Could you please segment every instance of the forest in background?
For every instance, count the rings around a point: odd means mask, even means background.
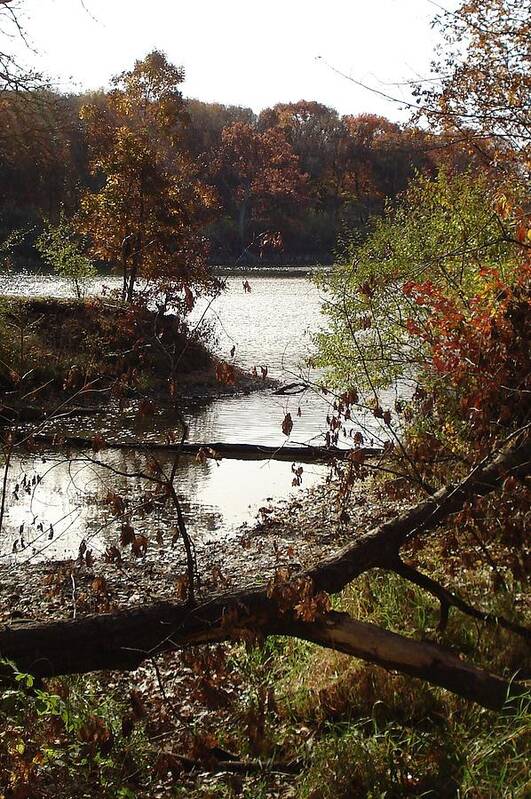
[[[195,181],[211,193],[209,215],[202,220],[201,233],[207,242],[210,263],[331,263],[348,233],[365,231],[371,218],[381,214],[387,201],[394,201],[417,172],[433,175],[443,163],[460,171],[475,162],[475,154],[452,137],[428,132],[414,125],[399,125],[383,117],[371,114],[341,116],[333,109],[314,101],[279,104],[256,115],[251,109],[188,99],[176,115],[172,126],[179,136],[179,150],[193,165]],[[15,264],[28,265],[40,262],[34,245],[46,222],[56,224],[63,213],[68,219],[78,211],[82,194],[100,188],[104,175],[90,171],[91,136],[80,110],[87,104],[104,109],[109,103],[110,92],[64,95],[41,89],[30,94],[4,90],[0,97],[1,128],[0,133],[0,241],[19,230],[26,232],[14,255]]]

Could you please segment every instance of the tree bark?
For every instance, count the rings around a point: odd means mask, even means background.
[[[292,612],[283,614],[274,599],[258,590],[222,595],[196,607],[167,603],[161,603],[112,614],[104,614],[79,620],[38,625],[25,625],[0,632],[0,648],[2,656],[14,661],[20,669],[41,678],[59,674],[84,673],[105,669],[134,669],[146,659],[181,648],[272,635],[283,635],[295,637],[346,653],[391,670],[420,678],[491,709],[500,709],[508,698],[522,694],[525,688],[517,682],[509,682],[462,660],[448,650],[430,642],[420,642],[354,619],[343,613],[329,612],[311,621],[298,620]]]
[[[443,647],[431,642],[413,640],[380,628],[374,625],[355,620],[345,614],[331,613],[314,622],[291,625],[286,633],[359,658],[376,664],[386,669],[417,677],[491,709],[500,709],[508,699],[522,694],[525,688],[517,682],[510,684],[503,679],[464,661]]]

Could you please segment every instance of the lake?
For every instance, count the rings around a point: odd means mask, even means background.
[[[86,461],[81,455],[44,451],[40,457],[30,456],[14,461],[10,474],[8,510],[0,550],[0,558],[19,562],[45,558],[53,560],[76,557],[82,540],[98,555],[116,540],[119,526],[104,501],[111,491],[125,494],[132,513],[147,486],[140,478],[128,479],[116,473],[145,472],[148,456],[131,450],[100,452],[98,456],[109,468]],[[227,276],[227,290],[207,308],[202,301],[192,314],[191,324],[209,324],[216,338],[216,353],[231,361],[230,348],[235,347],[234,364],[247,371],[265,366],[270,376],[282,382],[294,382],[301,373],[316,382],[321,374],[307,371],[306,361],[312,351],[312,335],[324,324],[319,291],[306,274],[252,271]],[[260,508],[274,501],[293,496],[323,480],[329,470],[323,465],[304,465],[302,487],[293,487],[291,464],[277,461],[222,460],[200,463],[193,457],[181,456],[176,487],[183,503],[187,525],[194,540],[206,543],[220,537],[234,535],[242,525],[252,525]],[[294,397],[274,395],[270,387],[252,393],[209,399],[197,396],[183,400],[182,409],[189,426],[189,440],[201,442],[242,442],[281,446],[286,440],[280,426],[287,411],[295,421],[289,444],[322,444],[330,398],[315,389]],[[162,412],[139,423],[134,408],[120,413],[116,408],[70,422],[63,427],[75,433],[91,435],[96,431],[108,438],[164,440],[169,429],[176,430],[176,419]],[[0,278],[0,294],[71,296],[69,282],[50,275],[16,274]],[[162,508],[135,523],[135,529],[150,536],[159,529],[167,529],[175,523],[170,510]],[[90,282],[89,293],[98,294],[118,284],[115,278],[99,278]],[[169,466],[169,460],[157,453],[160,464]],[[244,279],[251,285],[251,293],[243,291]]]

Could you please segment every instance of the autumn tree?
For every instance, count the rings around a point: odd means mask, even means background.
[[[298,159],[281,129],[277,127],[260,132],[250,124],[238,122],[224,129],[216,162],[216,169],[221,179],[224,199],[226,204],[233,202],[237,210],[239,239],[242,250],[248,246],[248,224],[271,211],[273,206],[279,212],[293,206],[304,197],[306,178],[300,171]]]
[[[526,208],[528,197],[522,178],[527,168],[519,115],[523,98],[517,94],[527,68],[521,45],[522,15],[509,19],[510,2],[466,3],[444,17],[449,45],[441,89],[418,93],[424,114],[436,123],[441,146],[465,146],[481,156],[486,170],[441,169],[434,177],[423,176],[411,184],[397,206],[389,206],[364,243],[354,241],[348,259],[327,279],[329,330],[319,336],[320,365],[328,368],[327,389],[335,392],[329,435],[332,444],[356,420],[351,463],[339,471],[344,505],[354,482],[370,473],[360,448],[368,436],[380,437],[391,475],[386,488],[392,496],[403,496],[405,490],[433,496],[440,484],[488,461],[511,439],[529,440],[529,387],[530,226]],[[504,473],[503,488],[485,502],[476,495],[445,528],[438,547],[443,560],[452,554],[456,569],[468,570],[471,581],[487,568],[493,592],[514,600],[527,576],[525,531],[529,500],[525,483],[509,468]],[[418,545],[409,552],[410,563],[395,561],[398,574],[430,592],[436,581],[417,572]],[[463,45],[459,60],[451,48],[455,41]],[[441,630],[446,624],[446,611],[441,604]],[[506,37],[515,37],[511,55]],[[507,71],[508,63],[514,68],[514,83]]]
[[[530,105],[531,79],[530,62],[531,20],[528,3],[517,0],[462,0],[455,11],[442,11],[434,21],[443,35],[443,43],[433,71],[441,82],[421,84],[416,88],[417,102],[420,108],[420,116],[425,118],[433,128],[458,141],[465,141],[469,150],[492,168],[521,177],[529,174],[531,131]]]
[[[278,104],[261,112],[258,122],[259,129],[265,130],[279,126],[285,133],[288,140],[299,157],[302,169],[313,179],[318,179],[337,150],[337,143],[345,134],[337,111],[316,101],[302,100],[294,103]]]
[[[329,368],[329,384],[344,393],[355,387],[360,402],[382,420],[387,431],[399,430],[401,441],[429,442],[425,457],[437,459],[441,451],[456,457],[484,454],[507,425],[524,424],[527,411],[524,399],[528,361],[524,347],[527,333],[525,317],[529,276],[529,260],[525,243],[527,232],[517,213],[507,212],[504,230],[500,228],[495,212],[500,198],[485,176],[449,175],[442,171],[434,180],[424,176],[409,187],[400,205],[375,222],[372,233],[362,245],[353,245],[348,259],[325,281],[331,295],[326,307],[330,322],[329,331],[319,336],[321,364]],[[395,405],[385,395],[400,380],[404,397]],[[420,449],[415,443],[415,460],[419,460]]]
[[[0,200],[0,212],[7,229],[28,224],[38,226],[43,216],[56,218],[62,206],[71,213],[76,206],[78,193],[77,184],[82,177],[82,168],[79,150],[81,143],[80,125],[70,98],[56,95],[50,92],[34,92],[30,100],[14,92],[6,92],[0,96],[0,111],[2,122],[0,126],[0,176],[3,191]]]
[[[189,309],[194,301],[193,293],[212,290],[213,286],[206,264],[206,242],[200,231],[213,207],[212,193],[197,180],[197,166],[182,147],[186,119],[185,103],[179,88],[185,76],[183,70],[170,64],[161,52],[154,51],[128,71],[114,78],[111,89],[103,103],[89,103],[80,110],[89,144],[91,172],[100,180],[99,190],[86,192],[82,198],[78,222],[79,229],[90,238],[92,255],[119,270],[123,277],[122,298],[131,303],[138,295],[138,285],[141,280],[143,293],[157,294],[165,303],[181,301]]]
[[[301,100],[295,103],[279,104],[260,113],[258,128],[266,130],[277,125],[283,130],[308,178],[309,208],[311,212],[304,217],[305,228],[313,229],[316,239],[320,234],[321,222],[327,226],[329,233],[327,246],[330,251],[336,246],[338,236],[345,225],[365,226],[372,215],[381,214],[386,199],[393,198],[404,189],[415,170],[429,168],[430,158],[422,149],[424,135],[417,129],[400,126],[381,116],[369,114],[339,116],[336,110],[314,101]]]
[[[315,101],[302,100],[295,103],[279,104],[262,112],[258,122],[259,127],[265,130],[277,127],[282,130],[299,158],[302,170],[308,175],[309,189],[312,196],[322,209],[332,209],[332,214],[336,214],[340,203],[337,190],[337,185],[344,163],[344,155],[346,140],[346,131],[336,110]]]
[[[187,99],[186,109],[189,121],[185,133],[188,150],[193,154],[204,158],[204,167],[208,168],[208,162],[215,154],[220,146],[222,133],[224,129],[238,122],[254,125],[256,118],[252,109],[238,106],[229,106],[218,103],[208,103],[193,99]]]

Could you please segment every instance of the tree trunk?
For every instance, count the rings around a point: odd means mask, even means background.
[[[105,614],[78,620],[40,625],[27,625],[0,632],[0,645],[3,656],[15,662],[19,668],[41,678],[59,674],[84,673],[105,669],[134,669],[147,658],[180,648],[234,640],[248,640],[254,636],[281,635],[295,637],[337,650],[394,671],[420,678],[491,709],[501,709],[507,698],[521,695],[525,691],[521,683],[507,681],[462,660],[448,650],[433,643],[416,641],[351,618],[346,614],[329,612],[310,622],[298,620],[292,613],[282,615],[275,600],[258,590],[217,597],[196,607],[161,603],[113,614]]]
[[[238,210],[238,229],[240,241],[240,248],[242,254],[247,250],[247,227],[248,211],[250,199],[250,188],[246,188],[244,198],[243,198]]]

